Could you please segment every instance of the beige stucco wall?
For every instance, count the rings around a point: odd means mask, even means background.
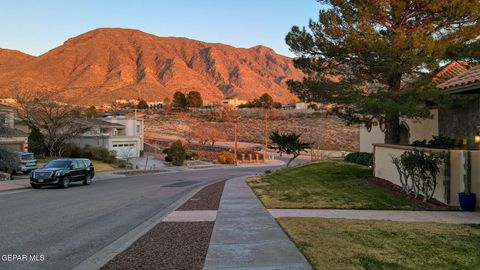
[[[374,175],[377,177],[388,180],[400,186],[398,171],[392,161],[392,157],[398,157],[406,151],[413,149],[412,147],[393,145],[377,145],[375,147],[375,155],[374,159],[375,163]],[[464,162],[463,155],[461,150],[451,150],[450,153],[451,176],[450,191],[450,205],[458,206],[458,193],[464,191],[464,168],[463,166]],[[480,193],[480,151],[471,151],[472,159],[472,192],[477,193],[477,200],[479,199]],[[437,187],[433,197],[442,202],[447,203],[445,196],[444,175],[444,167],[442,165],[437,180]],[[433,151],[437,152],[442,151],[437,149],[424,149],[427,151]],[[477,209],[480,209],[480,203],[477,203]]]
[[[403,119],[400,121],[404,121],[410,129],[410,138],[409,142],[411,143],[416,140],[427,140],[431,139],[433,135],[438,136],[439,132],[438,123],[438,109],[434,109],[430,111],[433,117],[434,118],[428,119]],[[379,126],[373,126],[370,132],[363,126],[360,127],[360,152],[373,152],[373,143],[384,143],[384,138],[385,134],[381,131]]]

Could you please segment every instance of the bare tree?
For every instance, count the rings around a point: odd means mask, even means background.
[[[81,110],[70,105],[54,101],[47,98],[37,98],[29,99],[17,98],[18,105],[17,110],[21,118],[32,128],[34,127],[39,129],[44,134],[45,140],[45,145],[50,156],[54,157],[58,157],[62,155],[64,151],[65,143],[74,138],[84,133],[90,129],[88,122],[81,120]]]

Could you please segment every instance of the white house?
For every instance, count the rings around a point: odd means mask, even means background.
[[[0,105],[0,147],[15,151],[28,151],[28,133],[18,129],[15,125],[15,115],[16,113],[14,108],[8,106]]]
[[[82,146],[88,145],[95,146],[101,146],[116,152],[117,158],[122,159],[137,157],[139,157],[144,145],[144,124],[143,119],[129,118],[125,116],[109,116],[99,119],[91,119],[85,120],[92,128],[87,132],[72,141]]]

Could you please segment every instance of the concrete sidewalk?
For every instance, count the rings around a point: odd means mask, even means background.
[[[418,211],[376,210],[351,210],[329,209],[270,209],[269,211],[275,218],[282,217],[306,217],[329,218],[342,218],[349,219],[372,220],[410,221],[411,222],[434,222],[458,224],[480,224],[480,212],[441,211]]]
[[[211,239],[204,267],[205,270],[216,269],[312,269],[308,262],[283,231],[247,185],[244,177],[232,179],[226,182]]]

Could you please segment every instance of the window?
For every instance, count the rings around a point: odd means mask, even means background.
[[[136,133],[139,134],[141,133],[141,127],[142,126],[138,125],[136,127]]]
[[[84,166],[86,165],[82,162],[78,160],[74,160],[72,163],[74,169],[78,169],[86,167]]]
[[[84,166],[86,167],[90,167],[91,166],[91,162],[88,160],[83,160]]]

